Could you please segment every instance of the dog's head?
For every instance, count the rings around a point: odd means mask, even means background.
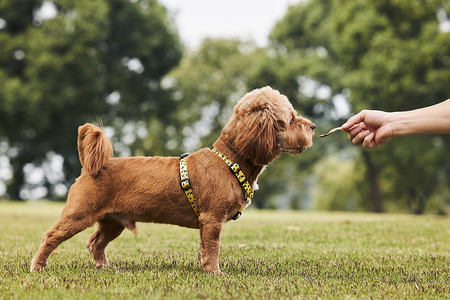
[[[235,106],[233,115],[227,123],[222,132],[222,138],[239,154],[250,160],[256,165],[265,165],[278,158],[284,151],[293,155],[299,154],[312,145],[312,141],[314,134],[315,125],[310,121],[298,115],[287,98],[287,97],[267,86],[263,88],[254,90],[246,94]]]

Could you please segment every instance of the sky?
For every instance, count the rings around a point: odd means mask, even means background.
[[[278,20],[280,20],[286,13],[289,5],[297,4],[301,0],[229,0],[225,1],[209,0],[159,0],[160,3],[167,7],[174,20],[183,43],[189,47],[194,48],[200,45],[202,40],[207,37],[222,38],[239,38],[245,40],[254,40],[258,46],[262,47],[267,45],[269,33]]]
[[[256,42],[258,46],[263,47],[267,45],[270,32],[278,20],[282,19],[286,13],[289,6],[306,0],[229,0],[225,1],[211,0],[159,0],[159,2],[169,9],[169,14],[173,17],[179,33],[184,44],[189,47],[194,48],[200,45],[202,40],[207,37],[222,38],[239,38],[243,40],[252,40]],[[44,0],[43,6],[36,13],[36,18],[40,21],[53,18],[56,14],[56,9],[53,3]],[[0,22],[0,28],[5,25]]]

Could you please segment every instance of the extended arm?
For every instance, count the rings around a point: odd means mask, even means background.
[[[349,138],[355,144],[361,144],[367,148],[377,148],[388,141],[395,136],[400,136],[422,134],[429,134],[450,133],[450,99],[449,99],[438,104],[423,108],[409,111],[388,113],[388,112],[369,110],[364,110],[349,119],[341,128],[345,131],[349,133]]]

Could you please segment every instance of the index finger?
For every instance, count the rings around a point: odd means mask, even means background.
[[[365,117],[365,111],[361,111],[361,112],[356,115],[355,115],[348,119],[346,123],[345,123],[341,126],[341,130],[344,131],[348,132],[353,126],[360,123],[364,121]]]

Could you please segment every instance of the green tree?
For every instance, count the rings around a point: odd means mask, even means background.
[[[261,54],[254,44],[247,42],[242,42],[238,40],[212,39],[205,39],[198,50],[186,55],[178,67],[170,75],[166,80],[170,82],[170,87],[174,99],[177,103],[177,108],[174,112],[173,118],[176,122],[178,137],[176,143],[191,151],[203,146],[211,145],[218,137],[224,124],[231,115],[235,104],[248,90],[247,84],[248,70]]]
[[[0,2],[0,45],[0,139],[13,150],[9,158],[13,169],[13,177],[8,186],[8,194],[10,198],[20,199],[20,192],[24,185],[24,165],[31,163],[38,165],[44,162],[49,151],[64,156],[65,183],[71,183],[79,173],[79,166],[76,150],[77,127],[87,121],[94,121],[98,115],[105,124],[116,129],[115,136],[120,140],[124,133],[121,128],[128,122],[153,118],[167,122],[166,111],[171,105],[170,100],[160,85],[161,78],[179,63],[182,51],[178,36],[174,29],[165,9],[155,0],[128,1],[124,0],[97,0],[20,1],[4,0]],[[46,176],[44,182],[51,198],[55,181]],[[54,14],[46,18],[41,16],[43,5]]]
[[[273,29],[271,36],[278,54],[288,57],[298,66],[297,78],[305,76],[331,89],[331,96],[344,94],[355,112],[365,108],[387,110],[406,110],[430,105],[448,98],[450,94],[450,62],[449,58],[450,34],[443,25],[447,22],[450,9],[450,1],[420,1],[319,0],[304,2],[290,8],[287,14]],[[361,161],[365,166],[365,175],[358,184],[361,188],[355,191],[367,193],[360,197],[369,199],[372,211],[383,211],[383,202],[394,202],[417,213],[423,213],[427,199],[435,195],[438,186],[447,185],[450,173],[447,153],[450,143],[448,136],[428,136],[396,139],[375,152],[360,149]],[[448,198],[442,202],[450,203]]]

